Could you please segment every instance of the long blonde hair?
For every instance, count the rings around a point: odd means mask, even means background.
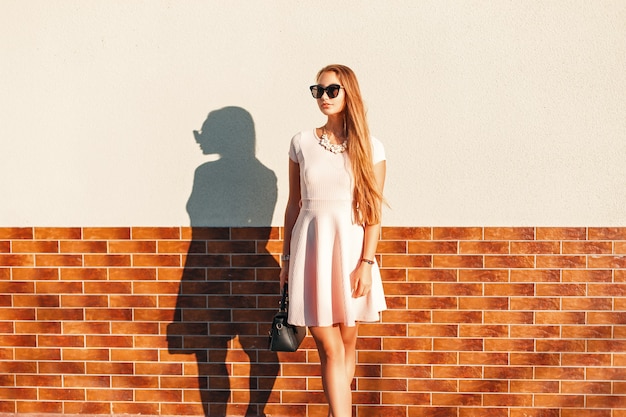
[[[348,146],[347,151],[350,158],[354,181],[353,209],[356,222],[360,224],[378,224],[381,220],[381,204],[383,197],[377,186],[376,179],[374,172],[372,152],[372,143],[366,117],[366,113],[356,75],[348,66],[333,64],[322,68],[317,75],[317,80],[324,72],[334,72],[345,90],[345,104],[343,112],[345,133],[348,140]]]

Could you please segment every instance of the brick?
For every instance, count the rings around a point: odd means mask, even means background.
[[[57,295],[21,295],[17,294],[13,296],[13,307],[60,307],[60,297]]]
[[[593,255],[588,257],[588,268],[626,268],[626,256],[622,255],[611,256],[607,255]]]
[[[535,317],[535,323],[540,324],[585,324],[585,312],[536,312]]]
[[[493,311],[486,311],[484,314],[484,323],[497,324],[528,324],[533,323],[533,312],[515,312]]]
[[[608,284],[597,284],[590,283],[588,286],[588,296],[603,296],[618,297],[622,297],[626,296],[626,284],[606,283]]]
[[[80,389],[58,388],[40,388],[38,391],[40,400],[63,400],[80,401],[84,401],[84,390]]]
[[[58,240],[81,239],[82,235],[82,231],[80,228],[52,227],[35,227],[34,232],[34,238],[40,240]]]
[[[458,243],[455,241],[408,241],[408,254],[458,254]]]
[[[534,240],[535,236],[535,229],[532,227],[486,227],[484,230],[484,240]]]
[[[114,308],[125,308],[140,307],[144,308],[149,307],[156,307],[157,303],[156,296],[140,295],[112,295],[109,297],[110,303],[109,307]]]
[[[404,308],[415,309],[425,309],[429,310],[434,309],[458,309],[458,304],[457,306],[458,301],[456,297],[409,297],[408,305]]]
[[[432,263],[432,257],[429,255],[383,255],[382,258],[381,266],[385,268],[401,267],[408,268],[421,268],[431,267]]]
[[[23,239],[33,239],[34,233],[32,228],[22,227],[0,227],[0,239],[14,240]]]
[[[536,340],[536,352],[584,352],[586,349],[586,345],[584,340]]]
[[[28,387],[61,387],[63,383],[61,375],[17,375],[15,377],[15,383],[17,386]]]
[[[59,253],[59,243],[56,241],[20,241],[18,240],[13,242],[12,247],[12,253]]]
[[[130,282],[120,282],[108,281],[104,282],[98,281],[88,281],[84,283],[84,291],[85,295],[102,294],[131,294],[133,286]]]
[[[35,265],[34,256],[32,255],[26,255],[4,254],[0,254],[0,265],[8,267],[31,267]]]
[[[511,297],[510,302],[510,309],[514,311],[524,310],[528,311],[545,310],[559,310],[561,307],[561,299],[557,297],[541,297],[543,298],[535,297]]]
[[[459,309],[462,310],[508,310],[509,306],[509,299],[505,297],[460,297],[459,302]]]
[[[517,326],[513,324],[510,329],[510,337],[515,338],[530,338],[534,339],[547,338],[556,338],[560,336],[560,326],[554,325],[521,325]]]
[[[482,399],[481,395],[475,394],[456,394],[450,393],[446,394],[432,393],[432,404],[441,406],[444,405],[455,405],[462,406],[460,405],[471,406],[478,406],[482,405]]]
[[[577,325],[579,326],[562,326],[562,338],[588,338],[592,339],[601,338],[608,338],[612,337],[612,330],[610,326],[587,325],[583,326]]]
[[[114,254],[125,253],[133,254],[142,253],[156,253],[157,249],[157,241],[127,241],[110,241],[108,244],[109,248],[109,252]]]
[[[68,361],[110,361],[109,349],[82,348],[63,348],[63,360]]]
[[[536,240],[585,240],[587,237],[587,229],[583,227],[538,227],[536,230]]]
[[[578,297],[571,298],[566,298],[562,300],[562,310],[577,310],[581,311],[600,310],[613,310],[613,304],[612,299],[608,298]]]
[[[499,393],[491,393],[489,394],[484,394],[483,399],[483,405],[489,407],[505,406],[514,407],[528,407],[533,405],[533,394],[521,394],[517,393],[513,394]]]
[[[432,237],[432,229],[424,227],[381,227],[381,235],[383,240],[430,240]]]
[[[432,323],[482,323],[482,313],[474,311],[433,311],[432,316]]]
[[[139,268],[135,267],[131,268],[119,268],[115,267],[109,269],[109,279],[112,281],[123,281],[127,280],[131,281],[152,280],[157,280],[157,270],[154,268]],[[176,270],[176,277],[180,280],[180,270]]]
[[[453,337],[458,335],[458,326],[455,324],[448,325],[440,324],[409,324],[408,335],[412,337]]]
[[[82,282],[66,282],[46,281],[44,282],[37,282],[36,287],[36,294],[81,294],[83,291]]]
[[[180,228],[176,227],[131,227],[131,238],[134,240],[146,240],[171,239],[176,240],[181,238],[181,232]]]
[[[558,296],[562,297],[575,296],[582,296],[586,295],[586,284],[552,284],[540,283],[536,285],[536,296]]]
[[[535,378],[539,380],[541,379],[552,380],[581,380],[585,379],[585,374],[584,370],[578,367],[574,368],[569,368],[561,366],[552,367],[548,366],[537,367],[535,373]]]
[[[622,340],[589,340],[588,343],[588,348],[587,348],[589,352],[622,352],[626,350],[626,341]]]
[[[108,249],[107,242],[103,241],[60,241],[60,252],[63,253],[106,253]]]
[[[459,352],[459,364],[462,365],[508,365],[508,353],[494,353],[472,352]]]
[[[609,270],[562,270],[562,278],[563,282],[580,282],[584,283],[603,282],[612,282],[612,272]]]
[[[597,228],[593,227],[588,229],[588,240],[626,240],[626,227],[611,227]]]
[[[433,351],[453,351],[457,352],[466,351],[483,351],[483,339],[455,338],[435,338],[433,341]]]
[[[412,310],[399,311],[387,310],[382,313],[383,321],[386,323],[405,323],[409,322],[411,323],[430,322],[430,313],[423,311],[410,311]]]
[[[563,242],[563,247],[562,254],[611,254],[613,250],[613,246],[612,242],[585,241],[583,242]]]
[[[535,406],[542,407],[585,407],[585,400],[584,396],[580,395],[535,395]]]
[[[533,367],[496,366],[491,366],[489,367],[485,367],[484,374],[484,378],[491,379],[511,379],[528,380],[532,379],[533,375]]]
[[[57,322],[50,322],[38,321],[36,322],[19,322],[15,323],[15,334],[61,334],[61,324]]]
[[[408,250],[407,247],[408,245],[406,241],[397,240],[386,240],[384,241],[379,241],[377,248],[377,252],[380,254],[406,254]]]
[[[451,295],[464,296],[481,296],[483,292],[483,288],[482,284],[464,283],[435,283],[433,286],[433,295],[438,296],[447,296]]]
[[[480,337],[484,338],[499,337],[507,337],[509,334],[509,325],[493,325],[471,324],[465,324],[460,326],[459,327],[459,337]]]
[[[385,295],[389,296],[394,295],[409,295],[413,296],[424,295],[432,295],[432,285],[427,283],[383,283]]]
[[[63,267],[79,267],[83,265],[83,259],[82,255],[71,255],[67,254],[57,255],[40,255],[38,253],[35,257],[35,262],[37,266],[50,267],[54,266]]]
[[[63,409],[65,413],[70,414],[93,415],[109,415],[112,413],[111,408],[111,404],[107,402],[68,402],[63,402]]]
[[[532,352],[534,349],[534,341],[526,339],[493,339],[486,339],[484,343],[485,343],[484,351],[516,352]]]
[[[432,233],[432,239],[437,240],[483,240],[483,229],[479,227],[434,227]]]
[[[589,312],[588,315],[587,322],[590,324],[622,324],[626,322],[626,312],[622,311],[618,312]]]
[[[535,285],[531,283],[529,284],[514,284],[494,283],[490,283],[484,285],[484,294],[488,296],[523,296],[534,295],[535,291]]]
[[[0,282],[0,293],[14,294],[19,293],[27,294],[30,293],[34,293],[35,289],[34,283],[30,282],[19,282],[15,281],[9,282]]]
[[[422,365],[428,364],[432,365],[439,364],[457,364],[457,356],[456,352],[409,352],[408,359],[405,363],[411,364]]]
[[[559,268],[563,269],[568,268],[585,268],[587,265],[587,256],[569,255],[556,255],[552,256],[548,255],[538,255],[536,264],[537,268]]]
[[[206,241],[196,241],[192,242],[184,241],[157,241],[156,244],[156,252],[162,254],[173,254],[196,253],[207,253]],[[127,250],[129,249],[123,248]]]
[[[562,356],[562,366],[577,366],[582,369],[582,367],[605,366],[611,366],[611,354],[593,353],[564,353]]]
[[[61,268],[61,275],[60,273],[61,280],[72,281],[88,281],[97,280],[101,281],[107,279],[107,268]]]
[[[510,254],[510,245],[508,242],[490,241],[459,241],[459,254]]]
[[[561,254],[561,242],[543,241],[538,242],[534,241],[535,242],[511,242],[511,254]]]
[[[84,257],[84,266],[89,267],[122,267],[131,265],[131,255],[109,254],[85,254]]]
[[[520,282],[524,283],[541,282],[560,282],[561,278],[561,271],[557,269],[553,270],[511,270],[510,272],[511,282]]]
[[[509,271],[505,270],[499,270],[481,269],[479,270],[460,270],[458,274],[459,274],[459,282],[509,282]]]
[[[620,415],[611,413],[613,412],[609,409],[595,409],[597,410],[587,409],[570,408],[568,409],[563,409],[560,416],[563,417],[612,417],[621,417]],[[619,412],[617,409],[615,412]]]
[[[485,255],[485,265],[483,265],[487,268],[535,268],[535,256],[513,255]]]
[[[457,282],[457,271],[449,269],[409,269],[408,272],[408,281],[433,282]],[[389,281],[388,280],[385,276],[385,281]]]
[[[465,255],[433,255],[433,267],[438,268],[483,268],[483,256]]]
[[[460,408],[458,416],[461,417],[482,417],[486,415],[490,417],[509,417],[508,411],[506,408],[484,407],[478,408]]]
[[[576,381],[561,381],[561,389],[564,394],[611,394],[611,382],[598,382]]]
[[[18,413],[23,414],[51,413],[61,413],[62,409],[62,402],[58,401],[46,401],[40,400],[38,401],[18,401],[16,405]]]
[[[126,227],[84,227],[83,230],[83,239],[88,240],[109,240],[130,239],[130,228]]]
[[[85,374],[85,364],[81,362],[40,362],[39,367],[38,374],[52,374],[56,375],[60,374],[64,375],[73,374]]]
[[[475,393],[484,392],[508,392],[508,382],[500,380],[486,380],[483,379],[479,380],[463,380],[459,381],[459,388],[460,392],[471,392]]]

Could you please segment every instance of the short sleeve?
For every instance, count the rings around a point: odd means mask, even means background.
[[[299,163],[299,159],[298,155],[301,153],[300,150],[300,134],[296,134],[291,140],[289,150],[289,159],[296,163]]]
[[[372,155],[373,163],[374,165],[381,161],[386,160],[386,156],[384,147],[381,141],[373,137],[371,138],[372,144]]]

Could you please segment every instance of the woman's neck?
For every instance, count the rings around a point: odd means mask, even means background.
[[[337,117],[329,117],[323,129],[325,129],[327,133],[331,134],[334,138],[341,139],[345,139],[345,135],[343,118]]]

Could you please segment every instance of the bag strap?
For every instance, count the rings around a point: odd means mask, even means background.
[[[288,291],[287,284],[286,282],[283,288],[282,298],[280,304],[280,311],[284,311],[285,312],[287,311],[288,297]]]

